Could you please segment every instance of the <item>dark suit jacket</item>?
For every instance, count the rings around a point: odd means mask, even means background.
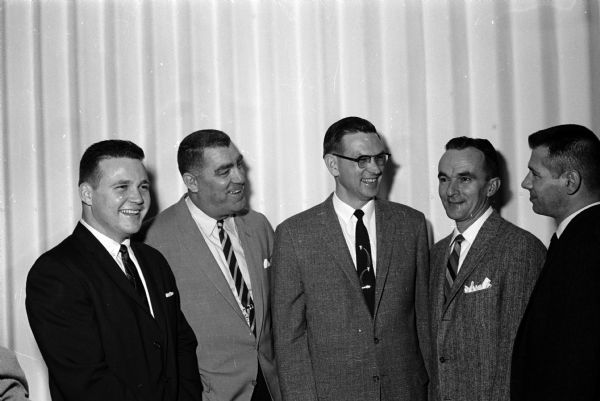
[[[171,265],[181,292],[182,308],[199,341],[197,354],[204,390],[203,399],[208,400],[249,401],[253,393],[259,363],[273,400],[280,401],[281,397],[272,345],[271,320],[269,305],[269,271],[266,267],[271,254],[273,238],[273,231],[265,216],[254,211],[234,218],[249,272],[255,308],[256,338],[252,333],[230,288],[219,266],[192,217],[183,197],[180,201],[163,211],[152,221],[145,240],[163,253]]]
[[[88,229],[78,224],[73,233],[57,246],[41,256],[30,270],[27,281],[26,307],[30,324],[49,371],[50,391],[53,401],[110,401],[151,401],[200,400],[201,388],[195,353],[197,343],[193,333],[180,310],[179,295],[174,278],[167,263],[160,253],[147,245],[132,242],[131,246],[143,272],[148,288],[155,316],[151,315],[115,261]]]
[[[570,222],[556,243],[551,244],[543,269],[537,282],[516,337],[512,365],[511,388],[511,399],[517,401],[525,400],[563,401],[600,400],[600,204],[583,211]]]
[[[536,237],[501,218],[498,213],[493,212],[480,229],[460,269],[447,303],[444,294],[446,266],[449,255],[451,235],[434,244],[431,255],[430,304],[432,352],[431,364],[430,401],[450,399],[464,401],[505,401],[509,399],[510,365],[512,346],[517,329],[545,257],[545,247]],[[482,284],[487,277],[491,283],[490,288],[474,292],[465,292],[465,286]]]
[[[330,197],[325,202],[286,220],[276,230],[272,267],[272,303],[275,349],[283,397],[286,401],[335,400],[415,400],[426,400],[427,375],[420,345],[426,344],[428,263],[428,248],[425,219],[422,213],[403,205],[380,200],[375,200],[377,246],[375,314],[372,319],[363,297],[355,268]]]

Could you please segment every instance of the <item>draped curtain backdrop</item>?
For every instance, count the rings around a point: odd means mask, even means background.
[[[39,401],[49,400],[46,369],[29,328],[24,307],[25,276],[36,258],[71,232],[82,211],[76,190],[79,157],[90,144],[110,137],[132,140],[144,148],[153,183],[153,214],[175,202],[185,191],[176,167],[176,151],[181,138],[198,129],[215,128],[228,132],[243,154],[248,166],[252,207],[264,213],[275,227],[284,219],[325,199],[334,187],[322,160],[322,139],[328,125],[342,117],[356,114],[372,121],[385,138],[393,157],[382,196],[424,211],[431,227],[431,241],[438,240],[452,230],[437,194],[437,164],[447,140],[460,135],[488,138],[498,149],[506,163],[501,210],[503,217],[529,230],[547,243],[555,227],[550,219],[532,214],[527,192],[520,188],[530,153],[526,139],[529,133],[555,124],[573,122],[600,130],[599,0],[193,0],[0,0],[0,130],[0,343],[16,351],[30,381],[32,398]]]

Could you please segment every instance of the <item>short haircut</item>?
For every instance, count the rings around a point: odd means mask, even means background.
[[[142,161],[145,156],[143,150],[133,142],[125,140],[111,139],[95,143],[88,147],[81,158],[79,169],[79,185],[85,182],[90,183],[94,188],[99,184],[100,176],[99,163],[103,160],[113,158],[128,158]]]
[[[460,137],[456,137],[447,142],[445,149],[448,150],[454,149],[455,150],[462,150],[471,147],[477,149],[483,153],[484,157],[484,168],[487,175],[487,180],[496,177],[500,177],[500,171],[498,155],[496,150],[489,140],[480,138],[473,138],[462,136]]]
[[[575,170],[579,172],[587,188],[594,191],[600,191],[600,139],[589,129],[583,126],[574,124],[565,124],[551,127],[534,133],[529,136],[528,142],[531,149],[542,146],[548,148],[548,155],[546,167],[557,177],[569,170]]]
[[[380,137],[375,127],[372,123],[365,119],[357,117],[346,117],[332,124],[326,132],[323,144],[323,157],[327,154],[341,152],[340,146],[342,138],[346,135],[359,132],[366,133],[373,133]]]
[[[185,173],[201,167],[204,149],[218,147],[229,147],[231,140],[227,134],[221,131],[212,129],[206,129],[193,132],[184,138],[180,144],[177,155],[178,168],[182,176]]]

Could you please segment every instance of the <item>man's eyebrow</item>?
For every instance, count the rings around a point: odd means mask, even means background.
[[[215,172],[220,172],[220,171],[229,169],[233,167],[235,165],[232,163],[226,163],[228,164],[221,165],[217,167],[214,171]]]

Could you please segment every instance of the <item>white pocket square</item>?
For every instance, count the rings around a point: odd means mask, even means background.
[[[263,264],[264,269],[268,269],[266,268],[270,267],[270,260],[268,259],[264,259]]]
[[[171,291],[166,293],[165,292],[165,297],[168,298],[173,296],[174,294],[175,293]]]
[[[487,289],[492,287],[492,285],[490,279],[486,277],[482,283],[476,285],[472,280],[470,286],[465,285],[464,288],[464,293],[471,293]]]

